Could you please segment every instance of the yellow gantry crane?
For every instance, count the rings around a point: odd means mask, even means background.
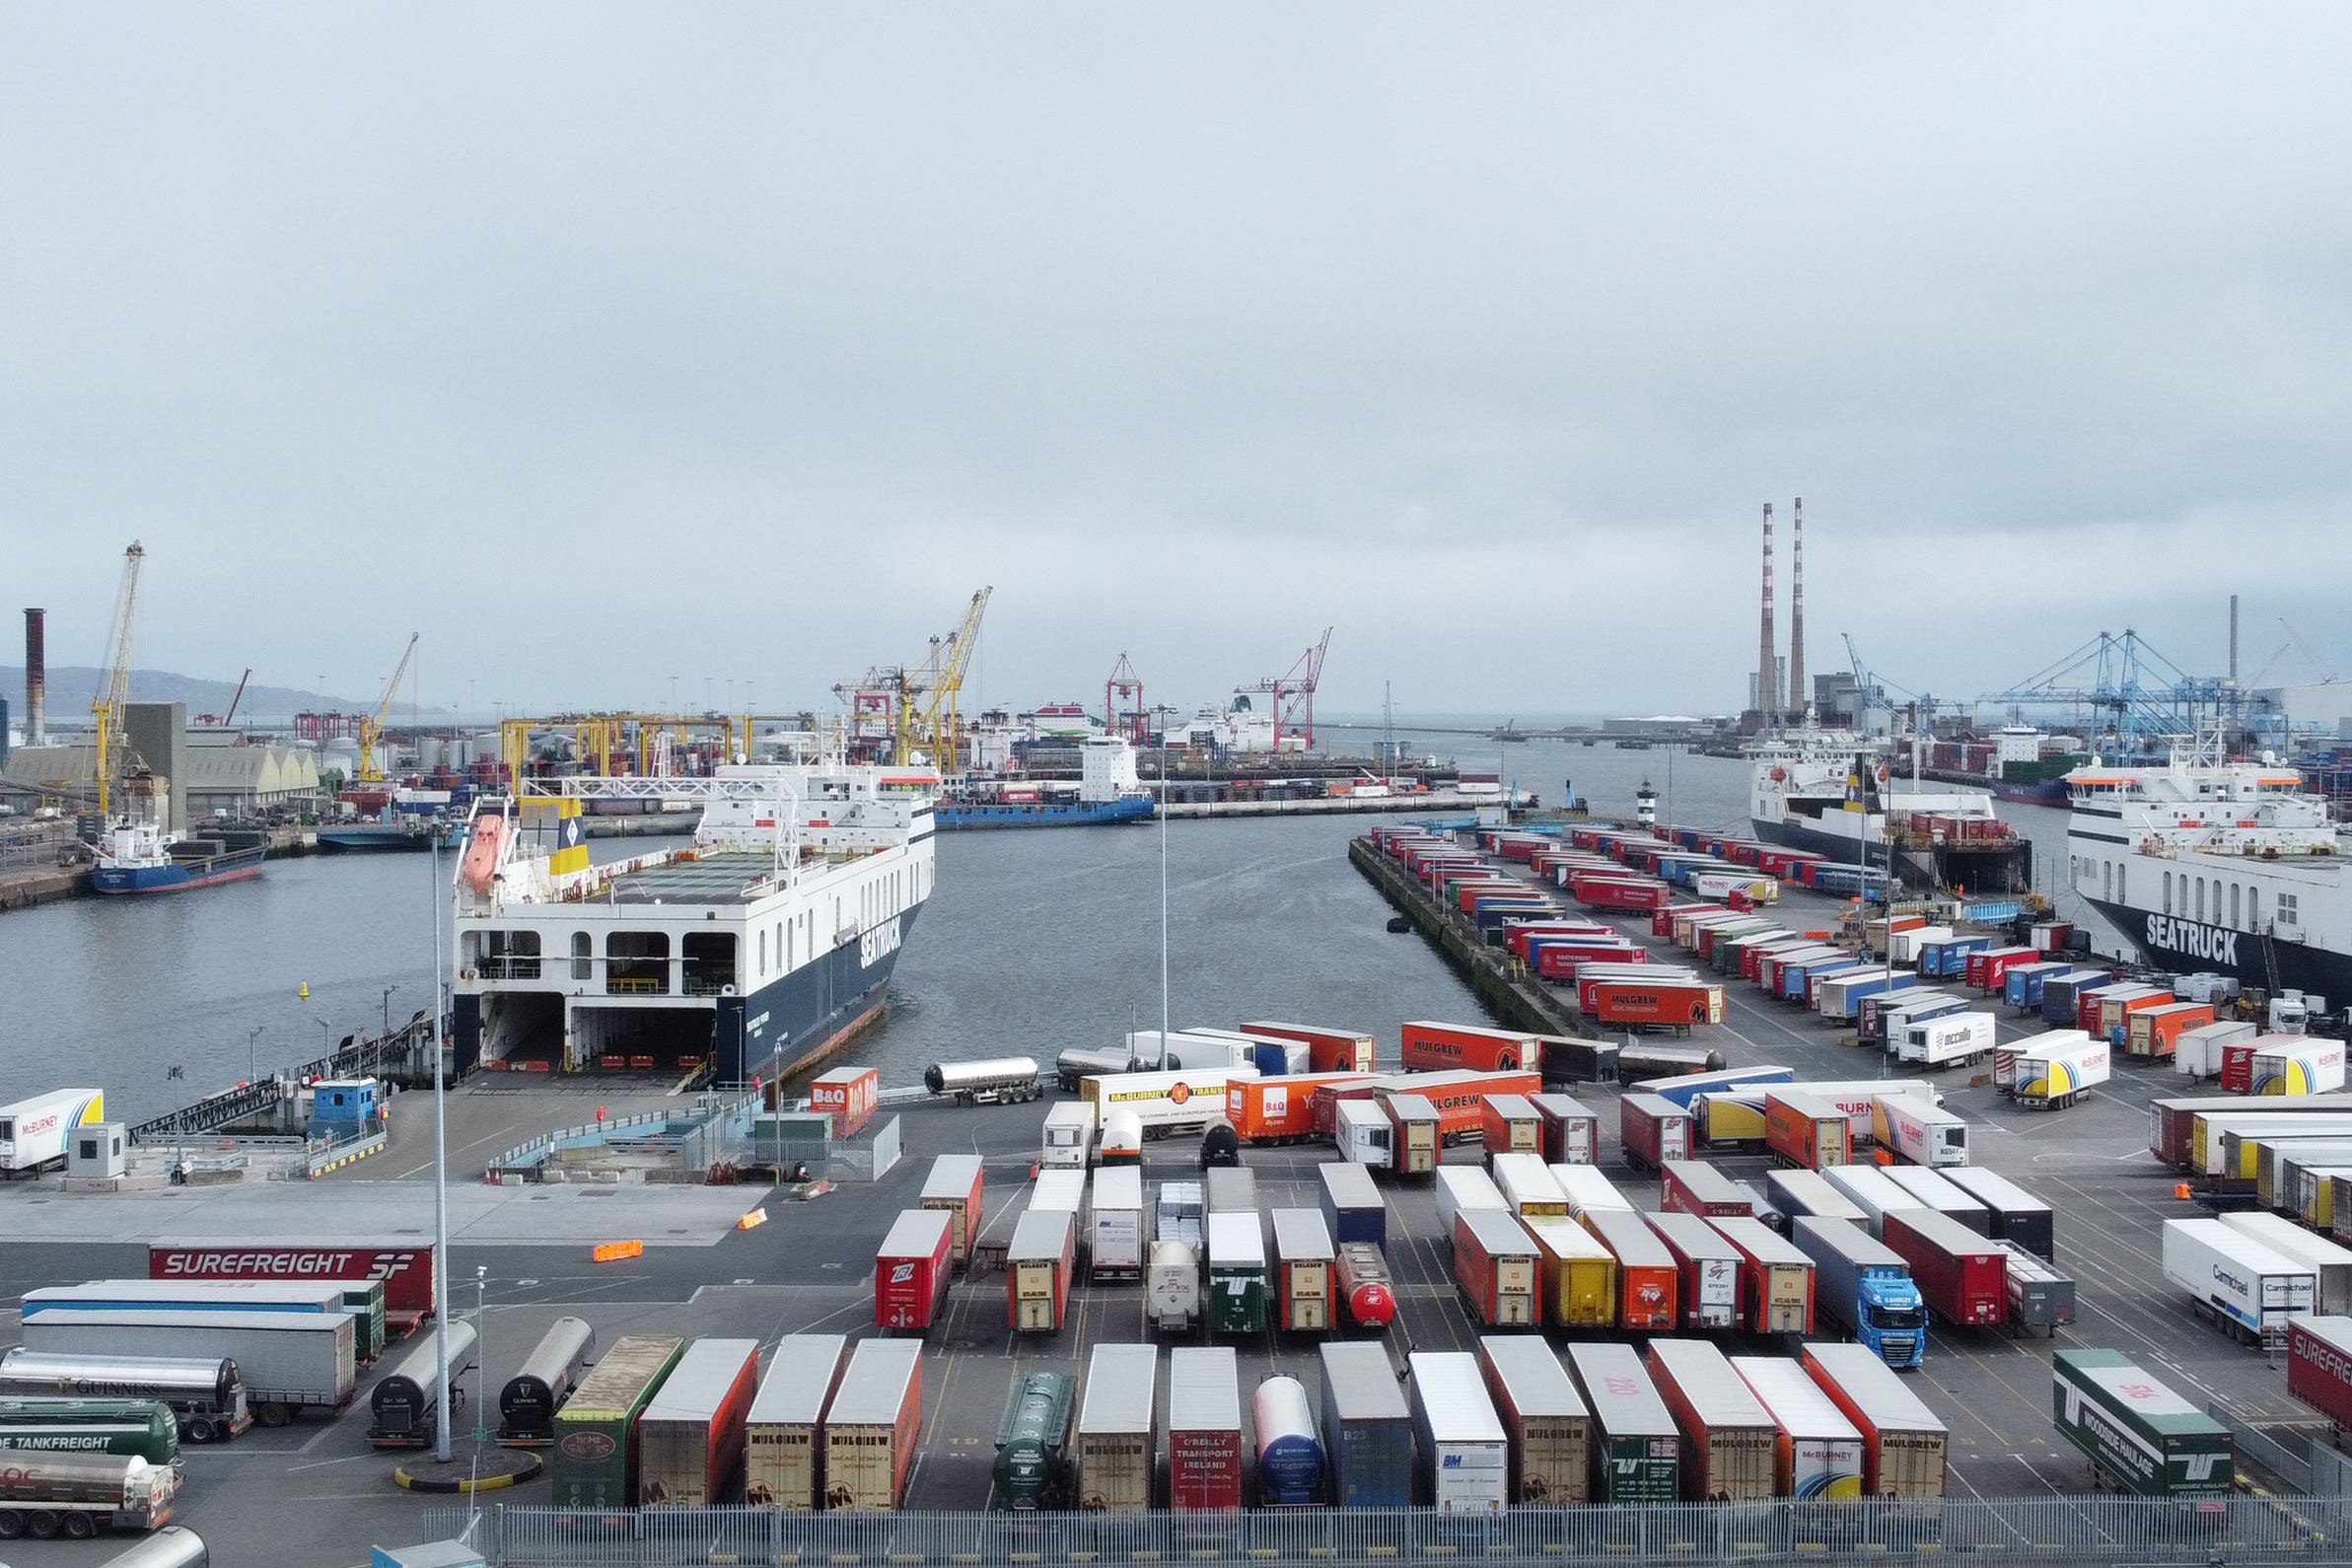
[[[143,545],[135,541],[126,549],[112,627],[111,654],[106,684],[94,698],[95,771],[98,810],[103,829],[110,815],[112,774],[126,748],[121,737],[132,663],[138,583],[144,555]]]
[[[933,764],[943,776],[958,772],[960,740],[957,699],[977,641],[982,618],[993,588],[984,587],[973,594],[961,624],[944,638],[933,638],[924,664],[905,672],[900,684],[900,708],[896,728],[895,764],[910,765],[917,748],[928,748]]]
[[[377,708],[361,718],[358,737],[360,751],[356,783],[383,783],[386,777],[385,771],[376,758],[378,748],[383,739],[385,727],[402,680],[411,663],[419,634],[412,633]]]

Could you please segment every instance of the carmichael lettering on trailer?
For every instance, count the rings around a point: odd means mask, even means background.
[[[2202,924],[2174,916],[2148,914],[2146,918],[2146,943],[2162,951],[2178,953],[2209,962],[2237,965],[2239,962],[2236,945],[2240,933]]]

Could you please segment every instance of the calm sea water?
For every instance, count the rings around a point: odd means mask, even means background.
[[[261,879],[178,897],[79,900],[0,917],[9,1003],[0,1019],[0,1102],[66,1084],[99,1083],[119,1118],[151,1115],[261,1071],[315,1059],[326,1042],[426,1007],[433,985],[435,890],[429,856],[392,855],[273,861]],[[913,1083],[927,1062],[1108,1045],[1129,1029],[1158,1027],[1161,1014],[1161,830],[1155,826],[942,834],[939,886],[899,960],[885,1025],[852,1051],[893,1084]],[[1357,1027],[1390,1040],[1408,1018],[1475,1016],[1472,996],[1425,943],[1385,933],[1387,907],[1345,861],[1345,843],[1379,818],[1176,821],[1167,830],[1170,1017],[1176,1028],[1262,1018]],[[1502,748],[1501,771],[1553,802],[1569,779],[1598,812],[1630,814],[1634,791],[1646,779],[1666,792],[1668,753],[1533,742]],[[1746,766],[1737,761],[1675,755],[1672,812],[1682,822],[1729,828],[1745,822]],[[2063,812],[2010,806],[2004,812],[2036,838],[2039,876],[2064,863]],[[1473,769],[1497,760],[1486,743],[1398,734]],[[598,841],[599,858],[642,852],[646,841]]]

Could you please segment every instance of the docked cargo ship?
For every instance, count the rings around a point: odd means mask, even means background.
[[[162,830],[152,820],[116,823],[103,838],[96,852],[93,889],[102,894],[143,894],[185,891],[257,877],[262,873],[265,845],[232,848],[218,840],[190,837]]]
[[[1762,739],[1751,746],[1751,825],[1760,840],[1830,857],[1845,864],[1893,865],[1900,880],[1912,885],[1993,893],[2030,891],[2031,885],[2031,846],[1995,815],[1991,796],[1983,791],[1907,789],[1867,742],[1849,733],[1807,729]]]
[[[2224,760],[2213,744],[2175,749],[2174,760],[2159,766],[2104,766],[2098,759],[2068,775],[2070,885],[2155,965],[2182,972],[2216,971],[2270,992],[2291,988],[2339,1003],[2352,995],[2352,889],[2346,886],[2342,845],[2324,799],[2307,792],[2297,769],[2280,763]]]
[[[499,797],[476,802],[453,883],[455,969],[453,1020],[458,1066],[534,1071],[610,1070],[702,1073],[721,1086],[783,1075],[825,1056],[880,1012],[897,953],[934,885],[934,773],[826,760],[814,763],[727,765],[708,778],[567,778],[562,796]],[[587,799],[695,797],[704,809],[691,845],[592,867],[583,831]]]
[[[1082,776],[1078,784],[972,779],[948,789],[936,807],[937,825],[943,829],[1000,828],[1082,825],[1141,821],[1154,816],[1153,798],[1139,783],[1133,744],[1122,738],[1099,735],[1089,738],[1081,748]]]

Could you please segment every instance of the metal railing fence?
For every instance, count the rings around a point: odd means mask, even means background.
[[[438,1537],[470,1536],[492,1568],[642,1568],[722,1562],[820,1568],[1023,1568],[1027,1565],[1314,1561],[1326,1564],[1447,1563],[1466,1558],[1592,1564],[1714,1557],[1805,1563],[1975,1560],[2154,1564],[2267,1559],[2341,1560],[2352,1524],[2352,1498],[2233,1498],[2196,1504],[2104,1495],[1933,1502],[1892,1499],[1561,1509],[1518,1508],[1494,1516],[1365,1508],[1219,1513],[793,1513],[757,1508],[651,1509],[633,1513],[455,1506],[428,1511],[425,1524]]]

